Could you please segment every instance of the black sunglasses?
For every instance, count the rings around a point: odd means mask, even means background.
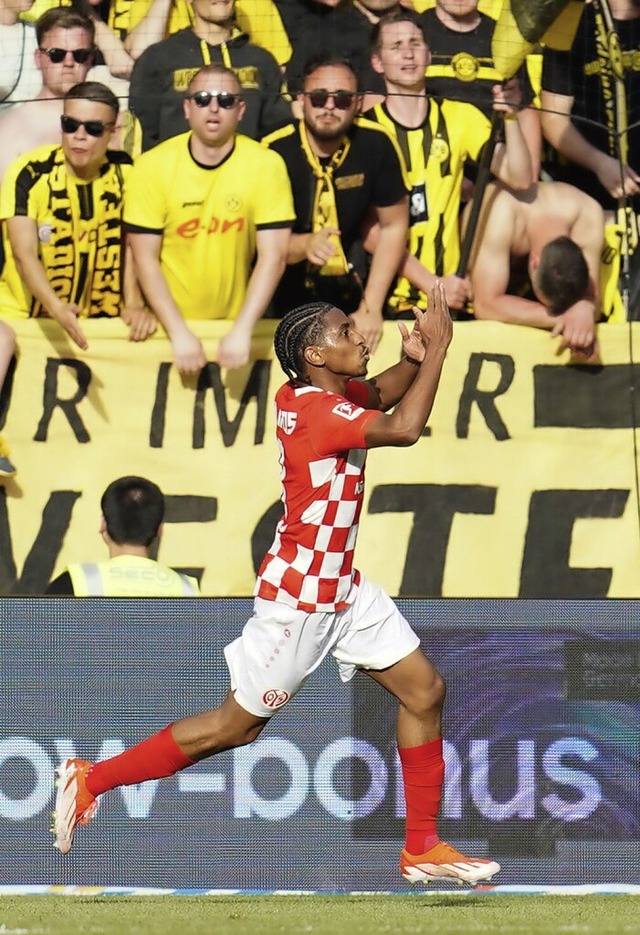
[[[188,95],[188,99],[193,100],[196,105],[200,108],[208,107],[213,99],[215,99],[219,107],[226,110],[234,107],[241,98],[241,94],[224,91],[212,91],[201,90]]]
[[[82,121],[66,115],[62,115],[60,119],[63,133],[68,134],[74,133],[83,125],[87,134],[93,137],[101,137],[107,128],[114,126],[114,122],[105,122],[98,120],[92,120]]]
[[[51,62],[55,64],[63,62],[67,54],[71,54],[76,64],[85,64],[93,54],[94,49],[73,49],[51,48],[47,49],[39,48],[43,54],[47,55]]]
[[[341,110],[346,110],[350,107],[357,96],[356,92],[341,90],[331,92],[324,88],[320,88],[304,93],[309,99],[312,106],[316,108],[320,108],[325,106],[329,98],[332,98],[335,108]]]

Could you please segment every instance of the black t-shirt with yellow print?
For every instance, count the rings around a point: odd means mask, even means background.
[[[348,132],[349,147],[344,159],[334,173],[335,200],[343,250],[347,256],[361,235],[362,227],[371,206],[388,207],[398,202],[407,194],[408,186],[400,154],[390,135],[382,127],[358,116]],[[292,124],[266,137],[262,142],[283,157],[291,180],[296,218],[292,233],[309,233],[313,228],[313,208],[316,180],[302,145],[300,124]],[[306,262],[288,266],[273,299],[272,310],[275,315],[281,315],[290,309],[313,299],[305,285],[308,271]]]
[[[431,61],[426,72],[428,95],[474,104],[490,117],[492,112],[492,87],[502,81],[502,76],[494,67],[491,46],[496,20],[480,12],[480,22],[476,28],[467,32],[452,30],[441,22],[434,7],[423,12],[420,17],[431,53]],[[526,68],[521,66],[516,75],[520,81],[523,107],[531,104],[534,94]]]

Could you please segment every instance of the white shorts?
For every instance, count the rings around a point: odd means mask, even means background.
[[[329,652],[336,658],[341,679],[347,683],[358,669],[382,670],[403,659],[419,646],[419,639],[389,596],[380,588],[362,577],[353,603],[343,611],[307,613],[281,603],[255,598],[254,615],[245,625],[240,637],[226,646],[224,651],[236,700],[245,710],[260,717],[269,717],[292,698]]]

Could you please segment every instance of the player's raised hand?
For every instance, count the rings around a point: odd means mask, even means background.
[[[425,353],[425,345],[420,331],[419,320],[423,313],[418,307],[413,306],[412,310],[415,320],[411,332],[403,320],[399,320],[397,324],[402,340],[402,349],[404,354],[408,359],[419,363],[424,359]]]
[[[417,321],[423,341],[428,350],[446,349],[450,344],[453,333],[453,325],[446,298],[445,288],[441,280],[437,280],[428,294],[428,308],[425,313],[421,313]]]

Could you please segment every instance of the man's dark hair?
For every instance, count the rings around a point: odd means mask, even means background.
[[[325,52],[315,54],[307,60],[304,66],[302,76],[302,86],[304,87],[305,80],[318,69],[326,67],[344,67],[351,71],[358,82],[359,89],[359,80],[352,63],[348,57],[330,54]]]
[[[114,481],[107,487],[101,499],[101,506],[108,534],[113,541],[119,545],[129,545],[148,546],[157,535],[164,516],[164,497],[159,487],[148,479],[137,476],[125,476]]]
[[[372,28],[370,35],[370,53],[379,55],[382,47],[382,30],[385,26],[403,22],[409,22],[416,26],[419,30],[426,44],[428,44],[423,24],[417,14],[410,10],[400,8],[384,14]]]
[[[111,108],[114,113],[114,117],[117,117],[119,110],[119,103],[118,99],[112,90],[102,83],[93,81],[87,81],[78,83],[68,90],[64,96],[64,101],[75,100],[87,100],[96,103],[104,104]]]
[[[85,29],[89,36],[91,45],[95,45],[95,26],[92,19],[68,7],[54,7],[41,15],[35,23],[37,45],[41,47],[44,36],[50,31],[56,28],[60,28],[68,30],[75,28]]]
[[[536,274],[538,291],[549,301],[549,309],[552,314],[561,314],[578,301],[586,297],[589,290],[589,270],[582,250],[569,236],[560,236],[547,243],[541,252],[539,265]]]
[[[274,346],[276,355],[282,368],[290,381],[309,383],[304,357],[304,350],[319,339],[322,333],[326,314],[335,307],[331,304],[323,302],[315,302],[296,307],[283,317],[276,328],[274,336]]]

